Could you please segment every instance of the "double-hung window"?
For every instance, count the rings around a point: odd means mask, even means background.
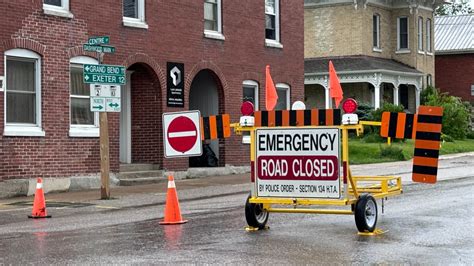
[[[204,36],[208,38],[223,40],[225,39],[222,33],[222,9],[221,5],[223,0],[204,0]]]
[[[256,81],[252,80],[246,80],[244,81],[243,82],[243,102],[249,101],[250,102],[254,105],[254,110],[258,110],[258,95],[259,91],[258,84]]]
[[[91,112],[90,109],[90,84],[83,83],[83,64],[98,64],[97,60],[84,56],[79,56],[71,59],[70,62],[70,125],[69,136],[74,137],[99,137],[98,117],[97,113]]]
[[[69,0],[44,0],[43,3],[43,10],[45,14],[59,16],[69,18],[73,18],[73,16],[71,12],[70,14],[69,4]]]
[[[418,51],[421,52],[424,50],[423,43],[423,25],[424,27],[423,19],[424,18],[420,17],[418,19]]]
[[[408,17],[398,17],[397,20],[397,50],[408,50],[409,48],[409,42],[408,21]]]
[[[380,15],[376,14],[374,15],[373,16],[373,50],[376,51],[380,51],[381,46],[380,45]]]
[[[123,0],[123,24],[124,26],[141,28],[148,29],[148,25],[146,24],[145,17],[145,0]]]
[[[5,68],[6,76],[5,101],[5,126],[4,135],[11,136],[44,136],[45,134],[41,127],[41,57],[37,54],[29,50],[21,49],[13,49],[5,52]]]
[[[280,4],[279,0],[265,0],[265,37],[266,45],[271,47],[282,48],[280,41]]]
[[[432,43],[431,36],[431,19],[427,19],[426,22],[426,49],[427,53],[431,53],[432,52],[431,43]]]
[[[283,83],[280,83],[276,84],[276,89],[278,97],[277,103],[275,107],[275,110],[289,110],[290,108],[290,86],[287,84]]]

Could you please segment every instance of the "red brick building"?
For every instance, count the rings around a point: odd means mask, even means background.
[[[83,44],[92,36],[110,36],[110,45],[116,46],[116,53],[104,55],[103,64],[124,65],[127,70],[127,84],[122,87],[122,113],[108,113],[109,127],[111,172],[118,172],[120,163],[149,163],[158,165],[160,169],[185,170],[190,165],[187,158],[163,159],[162,113],[194,109],[200,109],[202,115],[230,113],[232,121],[238,121],[242,99],[256,99],[258,106],[264,106],[264,65],[271,65],[272,75],[280,95],[279,108],[287,108],[294,100],[303,100],[304,79],[303,40],[303,0],[282,1],[262,0],[211,0],[155,1],[141,0],[105,1],[47,0],[19,0],[0,3],[0,79],[2,83],[0,91],[0,180],[97,174],[100,170],[99,149],[98,116],[89,111],[89,87],[82,82],[82,68],[84,63],[97,64],[97,54],[83,51]],[[219,165],[248,165],[248,146],[241,145],[241,137],[235,136],[211,145],[219,159]],[[169,107],[167,103],[167,62],[184,63],[184,107]]]
[[[442,91],[461,98],[474,104],[474,44],[472,38],[472,31],[474,27],[474,15],[462,15],[458,16],[446,16],[436,17],[435,22],[435,55],[436,87]]]

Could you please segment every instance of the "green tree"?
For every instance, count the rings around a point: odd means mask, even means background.
[[[472,8],[467,0],[463,0],[459,1],[456,1],[452,2],[454,3],[441,5],[437,8],[436,7],[435,14],[436,16],[453,15],[473,14],[474,13]]]

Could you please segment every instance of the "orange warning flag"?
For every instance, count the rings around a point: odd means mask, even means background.
[[[337,109],[339,105],[343,98],[343,93],[341,85],[335,69],[331,60],[329,62],[329,77],[330,97],[335,99],[335,104]]]
[[[270,67],[268,64],[266,67],[266,81],[265,85],[266,95],[266,110],[269,111],[273,110],[275,108],[278,98],[278,97],[274,83],[270,74]]]

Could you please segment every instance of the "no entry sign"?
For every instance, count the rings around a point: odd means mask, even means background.
[[[257,188],[257,197],[281,197],[322,198],[340,198],[340,137],[338,128],[268,128],[256,130],[255,139],[256,156],[255,169]]]
[[[165,151],[165,158],[183,157],[200,156],[202,153],[200,121],[200,111],[189,111],[185,112],[163,113],[163,123]]]

